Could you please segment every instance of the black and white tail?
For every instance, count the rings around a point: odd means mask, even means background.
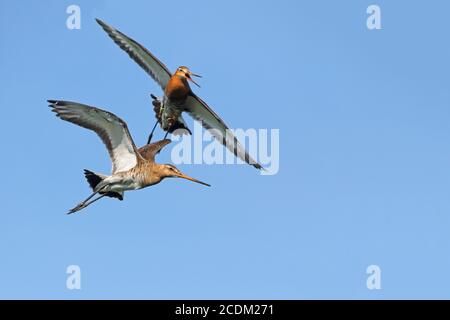
[[[92,172],[92,171],[85,169],[84,174],[89,184],[93,191],[94,191],[96,187],[102,180],[106,178],[106,176]],[[116,198],[122,201],[123,199],[123,194],[115,192],[101,192],[100,190],[99,194],[104,194],[109,197]]]

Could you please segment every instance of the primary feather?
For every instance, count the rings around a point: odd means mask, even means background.
[[[54,100],[48,100],[53,111],[60,118],[96,132],[107,148],[112,164],[112,173],[126,171],[136,166],[140,156],[130,134],[126,124],[122,119],[107,111],[97,108],[74,102]]]

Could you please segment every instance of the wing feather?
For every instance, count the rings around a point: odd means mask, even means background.
[[[206,129],[222,144],[236,156],[242,160],[258,169],[264,169],[261,165],[252,158],[232,133],[224,122],[206,103],[193,93],[186,99],[185,107],[187,112],[195,119],[201,122],[202,126]]]
[[[152,143],[153,144],[148,144],[138,149],[138,151],[143,158],[149,161],[154,161],[156,154],[158,154],[161,150],[163,148],[170,143],[171,143],[171,139],[165,139]]]
[[[97,22],[117,45],[123,50],[153,78],[161,87],[164,90],[171,76],[169,69],[150,52],[143,46],[134,40],[130,38],[116,29],[115,29],[99,19],[96,19]]]
[[[126,171],[136,166],[138,162],[138,153],[125,122],[114,114],[107,111],[79,103],[67,101],[52,100],[48,100],[53,111],[60,118],[96,132],[107,148],[112,164],[112,173]]]

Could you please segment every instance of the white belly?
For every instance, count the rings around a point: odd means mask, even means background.
[[[142,188],[141,184],[136,180],[134,179],[111,176],[104,180],[107,184],[104,190],[103,191],[121,192],[129,190],[136,190]]]

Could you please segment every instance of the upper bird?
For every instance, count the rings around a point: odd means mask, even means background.
[[[109,176],[85,170],[85,175],[94,192],[90,196],[68,212],[73,213],[82,209],[105,196],[123,199],[124,191],[141,189],[161,182],[164,178],[175,177],[187,179],[208,186],[210,185],[185,175],[173,165],[155,163],[155,155],[165,146],[171,142],[168,138],[137,149],[132,139],[125,122],[112,113],[93,107],[74,102],[66,101],[48,100],[53,111],[60,118],[96,132],[107,148],[112,164],[112,174]],[[89,202],[96,194],[100,194],[100,196]]]
[[[206,103],[193,93],[190,87],[189,82],[199,85],[192,79],[200,76],[193,73],[185,66],[178,67],[174,73],[172,74],[167,67],[142,45],[97,18],[96,20],[99,24],[121,49],[122,49],[152,77],[160,86],[164,92],[160,108],[160,115],[157,115],[158,120],[161,124],[162,129],[168,132],[172,132],[175,127],[183,127],[187,128],[182,117],[182,112],[187,112],[195,119],[201,122],[202,126],[208,130],[218,141],[224,145],[239,158],[258,169],[262,169],[262,166],[252,158],[241,144],[240,144],[224,122]],[[151,140],[153,130],[148,139]]]

